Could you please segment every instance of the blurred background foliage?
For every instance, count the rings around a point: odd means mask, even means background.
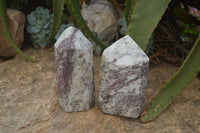
[[[17,9],[21,11],[26,15],[30,13],[30,12],[34,10],[39,6],[40,6],[44,8],[48,8],[51,12],[52,10],[52,0],[8,0],[7,2],[7,6],[8,8],[12,8]]]
[[[200,30],[200,1],[198,0],[171,0],[171,1],[168,7],[151,36],[146,52],[151,57],[151,63],[158,63],[163,61],[167,61],[168,63],[172,63],[176,65],[180,65],[183,61],[192,47],[197,34]],[[52,13],[53,11],[53,7],[52,0],[7,0],[7,7],[10,8],[18,9],[24,13],[25,15],[29,14],[33,11],[39,6],[46,8]],[[124,16],[119,20],[119,28],[118,39],[126,34],[126,30],[127,26]],[[114,6],[124,12],[125,8],[125,0],[107,0],[112,2]],[[69,12],[65,4],[64,14],[62,18],[62,23],[67,24],[68,22],[72,22],[72,17]],[[79,0],[80,9],[84,1],[89,5],[90,0]],[[25,36],[25,42],[31,40],[27,40]],[[25,34],[26,37],[30,35]],[[28,44],[30,43],[25,43]]]

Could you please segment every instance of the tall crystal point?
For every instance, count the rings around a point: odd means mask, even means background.
[[[64,31],[55,44],[55,55],[56,61],[57,83],[57,92],[59,103],[63,108],[66,112],[83,111],[87,110],[93,105],[94,101],[94,89],[93,66],[93,62],[92,45],[84,35],[77,29],[73,27],[69,27]]]
[[[147,78],[149,62],[149,59],[140,47],[132,40],[130,36],[127,35],[116,42],[109,47],[103,52],[101,65],[100,78],[101,82],[98,97],[98,103],[103,112],[110,114],[128,117],[136,118],[140,115],[143,110],[145,99],[145,90],[147,86]]]

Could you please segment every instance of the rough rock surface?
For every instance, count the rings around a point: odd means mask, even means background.
[[[137,119],[133,119],[110,115],[105,114],[98,108],[97,104],[92,108],[85,112],[66,113],[58,104],[56,92],[56,73],[54,49],[48,50],[28,50],[24,52],[39,61],[35,63],[30,62],[18,55],[13,59],[0,63],[0,132],[3,133],[200,133],[200,80],[194,79],[191,83],[174,101],[156,120],[148,123],[142,123]],[[177,70],[179,67],[165,63],[155,64],[151,64],[148,76],[148,86],[146,90],[146,95],[145,106],[147,106],[156,93],[169,79]],[[99,86],[101,56],[94,56],[94,68],[96,90],[98,90]]]
[[[98,103],[103,112],[110,114],[128,117],[136,118],[142,113],[145,101],[145,90],[147,86],[147,78],[149,63],[149,59],[140,47],[132,40],[130,36],[127,35],[116,42],[106,49],[104,51],[102,55],[101,71],[100,72],[101,79],[101,83],[99,91]]]
[[[15,58],[13,63],[11,60],[4,62],[0,64],[0,72],[1,70],[0,79],[0,102],[1,100],[0,107],[0,132],[11,132],[16,129],[21,129],[28,126],[34,125],[35,123],[45,121],[51,118],[54,113],[55,106],[57,103],[57,97],[55,91],[56,85],[55,81],[56,79],[54,65],[53,61],[53,57],[45,56],[43,60],[48,64],[41,64],[40,58],[37,54],[32,58],[36,58],[40,61],[36,63],[31,63],[21,58]],[[52,81],[51,85],[50,83],[44,81]],[[41,85],[41,81],[43,82]]]
[[[103,41],[109,42],[110,41],[115,37],[117,30],[117,24],[118,16],[116,11],[113,6],[109,1],[105,0],[98,0],[96,1],[91,1],[90,5],[83,4],[83,6],[81,12],[84,18],[87,22],[87,24],[91,31],[95,32],[99,38]]]
[[[21,47],[22,44],[24,39],[24,31],[25,21],[25,17],[23,13],[15,9],[7,9],[7,14],[9,22],[10,30],[13,38],[18,47]],[[12,47],[9,43],[6,36],[4,32],[1,23],[1,19],[0,21],[0,56],[8,57],[11,56],[15,56],[17,53]]]
[[[63,107],[66,112],[83,111],[88,110],[93,104],[95,99],[94,92],[94,88],[93,65],[93,60],[92,45],[88,40],[78,29],[73,27],[69,27],[64,31],[55,44],[55,56],[56,60],[57,80],[57,89],[59,104]]]

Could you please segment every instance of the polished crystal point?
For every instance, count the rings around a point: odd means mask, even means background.
[[[57,79],[57,92],[59,103],[63,108],[66,112],[83,111],[88,110],[93,104],[95,99],[94,88],[93,65],[93,60],[92,45],[88,40],[78,29],[73,27],[69,27],[63,32],[55,44],[54,48],[55,48],[56,67]]]
[[[127,35],[116,42],[106,49],[104,51],[102,57],[100,76],[100,87],[98,95],[98,103],[103,112],[110,114],[122,116],[127,117],[136,118],[140,115],[143,110],[145,99],[145,90],[147,86],[147,78],[149,63],[149,58],[137,44],[133,41],[131,37]]]

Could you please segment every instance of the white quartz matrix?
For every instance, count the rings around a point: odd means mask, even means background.
[[[88,40],[78,29],[73,27],[69,27],[64,31],[55,44],[54,48],[55,48],[56,67],[57,79],[57,91],[59,103],[64,109],[66,112],[83,111],[88,110],[93,104],[95,99],[94,96],[94,89],[93,66],[93,60],[92,45]]]
[[[116,42],[106,49],[104,51],[102,57],[100,76],[100,87],[98,95],[98,103],[103,112],[110,114],[122,116],[127,117],[136,118],[142,113],[144,105],[145,99],[145,90],[147,86],[147,79],[149,63],[149,58],[130,36],[127,35]]]

